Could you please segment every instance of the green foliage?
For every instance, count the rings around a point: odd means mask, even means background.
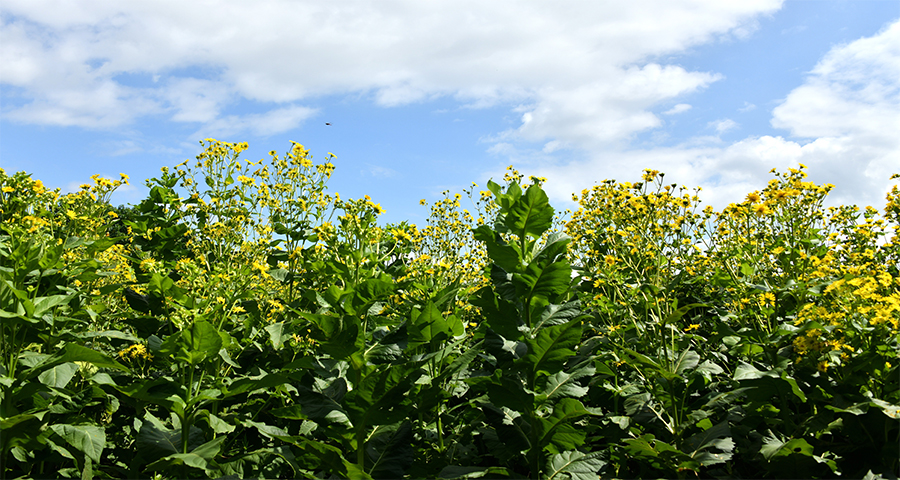
[[[433,205],[427,227],[378,224],[381,207],[370,199],[344,199],[327,191],[334,155],[318,165],[301,145],[256,163],[239,159],[246,146],[207,139],[203,154],[150,180],[148,197],[133,207],[110,208],[108,195],[126,181],[98,178],[74,194],[58,195],[24,173],[0,176],[0,444],[3,477],[128,478],[532,478],[577,480],[600,477],[891,478],[900,466],[900,341],[899,194],[895,186],[883,212],[846,206],[821,209],[830,187],[805,182],[803,168],[776,175],[770,184],[720,212],[699,208],[699,197],[662,182],[662,173],[646,170],[641,184],[606,182],[582,193],[564,229],[537,177],[528,186],[515,169],[475,197],[475,185],[464,193],[475,203],[473,215],[450,193]]]

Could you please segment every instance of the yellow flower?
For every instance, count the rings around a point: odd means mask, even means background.
[[[9,186],[5,186],[1,188],[4,193],[10,193],[14,191],[14,188]]]
[[[756,204],[752,206],[752,208],[753,212],[758,215],[766,215],[771,213],[772,211],[767,205],[763,204]]]

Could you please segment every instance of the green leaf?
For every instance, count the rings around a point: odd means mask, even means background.
[[[395,423],[407,416],[408,401],[406,394],[420,377],[424,375],[424,371],[412,365],[403,364],[401,365],[381,365],[376,368],[371,368],[344,398],[345,411],[355,427],[362,425],[382,425]]]
[[[301,465],[309,469],[322,470],[332,475],[351,480],[372,480],[372,478],[357,465],[349,462],[344,458],[341,449],[303,436],[291,436],[278,438],[283,441],[288,442],[299,447],[296,460]]]
[[[245,392],[266,389],[284,384],[290,382],[290,379],[283,375],[279,374],[268,374],[260,378],[253,378],[243,377],[231,383],[223,393],[223,398],[231,397]]]
[[[499,476],[507,477],[511,475],[505,467],[478,467],[456,466],[447,466],[440,471],[437,478],[447,480],[453,480],[479,478]]]
[[[733,380],[738,381],[750,379],[757,379],[763,377],[766,373],[759,370],[752,365],[747,363],[741,362],[736,369],[733,376]]]
[[[158,419],[149,413],[146,413],[136,438],[137,451],[140,456],[148,460],[155,460],[182,452],[182,433],[180,429],[173,430],[168,428]],[[203,431],[192,425],[189,430],[188,444],[190,450],[204,443]]]
[[[312,331],[312,337],[320,342],[323,350],[334,358],[340,360],[348,357],[363,350],[365,344],[365,340],[361,331],[360,319],[352,315],[337,316],[321,314],[311,314],[301,312],[301,316],[315,324],[316,328]]]
[[[38,380],[45,385],[56,388],[64,388],[74,376],[79,367],[74,363],[68,362],[56,366],[43,372],[38,376]]]
[[[45,357],[38,363],[23,373],[23,377],[27,378],[37,374],[50,366],[66,362],[85,362],[90,363],[97,367],[118,369],[127,372],[131,372],[128,368],[120,364],[109,357],[97,351],[72,343],[67,343],[60,352],[52,356]]]
[[[580,300],[577,299],[563,304],[549,304],[541,313],[540,319],[533,327],[534,331],[546,326],[557,325],[568,322],[577,317],[582,313]]]
[[[489,327],[504,337],[511,339],[519,338],[522,334],[518,329],[520,322],[518,312],[513,304],[497,295],[494,292],[488,285],[478,290],[470,300],[473,305],[480,307]]]
[[[576,382],[581,378],[593,376],[597,369],[593,365],[589,364],[570,373],[563,371],[558,372],[547,377],[542,387],[539,392],[544,399],[552,399],[560,397],[582,397],[587,394],[589,387],[580,385]]]
[[[368,472],[373,478],[402,478],[415,459],[415,452],[412,446],[413,438],[411,423],[407,420],[398,424],[385,426],[379,426],[375,428],[365,446],[367,455],[372,464]]]
[[[128,333],[116,330],[106,330],[108,331],[92,332],[87,332],[79,335],[79,337],[84,339],[101,337],[102,338],[106,338],[129,341],[136,343],[142,341],[138,338]]]
[[[518,198],[511,206],[506,216],[504,223],[509,230],[523,239],[527,236],[538,238],[551,227],[554,211],[545,192],[538,185],[532,185],[527,190],[524,195]]]
[[[699,364],[700,355],[692,350],[687,349],[681,352],[674,365],[674,374],[681,375],[686,371],[693,369]]]
[[[365,311],[367,306],[378,300],[382,299],[393,293],[394,287],[394,283],[378,279],[368,279],[357,286],[354,290],[351,304],[356,312],[361,312]]]
[[[299,388],[298,401],[299,405],[293,405],[272,410],[272,414],[277,417],[295,420],[301,420],[308,419],[323,424],[341,424],[347,426],[351,426],[350,421],[346,413],[339,403],[333,399],[323,394],[304,388]]]
[[[473,239],[485,242],[485,244],[489,257],[494,263],[507,272],[513,272],[517,270],[521,260],[521,256],[520,252],[505,241],[500,233],[493,231],[488,225],[483,225],[473,230]]]
[[[443,340],[449,338],[450,334],[450,326],[441,313],[431,301],[428,301],[419,314],[414,309],[411,316],[411,320],[407,325],[407,329],[409,336],[408,340],[411,347],[431,342],[434,339]]]
[[[283,333],[284,327],[284,322],[279,322],[277,323],[270,324],[265,327],[265,331],[268,333],[273,346],[276,350],[280,350],[284,344],[284,337]]]
[[[879,408],[884,414],[890,418],[895,419],[900,419],[900,406],[894,405],[879,399],[875,398],[871,399],[871,404]]]
[[[581,321],[576,319],[565,324],[547,327],[539,331],[534,339],[525,339],[528,346],[528,352],[522,360],[531,367],[533,379],[541,372],[549,375],[561,371],[565,361],[575,353],[573,349],[580,341],[582,333]]]
[[[813,456],[814,449],[805,439],[799,438],[785,442],[776,437],[771,433],[764,438],[764,442],[760,449],[760,453],[768,460],[778,457],[787,456],[797,454],[808,456]]]
[[[574,480],[597,480],[598,474],[604,467],[607,463],[606,458],[606,452],[594,452],[587,454],[578,451],[572,450],[553,455],[548,459],[543,478],[547,480],[561,480],[567,478]]]
[[[99,464],[101,455],[106,443],[106,437],[104,429],[101,427],[89,425],[78,425],[57,424],[49,426],[53,431],[68,442],[71,446],[82,452],[95,462]]]
[[[190,328],[169,336],[160,348],[160,353],[172,355],[176,360],[193,365],[198,365],[208,358],[216,356],[222,347],[222,339],[217,329],[206,320],[196,320]]]
[[[215,434],[226,434],[235,430],[235,426],[230,424],[221,418],[211,413],[207,415],[208,422],[211,429]]]
[[[279,269],[271,269],[266,272],[276,280],[283,283],[288,279],[289,271],[280,267]]]
[[[586,434],[583,429],[574,425],[574,420],[586,415],[596,415],[596,413],[585,408],[579,400],[571,398],[562,398],[554,406],[552,414],[548,417],[540,419],[541,431],[539,437],[539,447],[541,448],[552,443],[560,450],[571,450],[583,445]]]
[[[549,264],[555,261],[566,253],[567,247],[572,239],[562,232],[554,232],[548,236],[545,244],[535,253],[533,261],[540,264]]]
[[[73,295],[57,295],[45,297],[39,297],[33,300],[33,311],[30,316],[39,317],[56,306],[67,302],[74,297],[74,293]]]
[[[517,412],[524,412],[532,410],[535,398],[534,392],[530,391],[523,385],[521,381],[504,376],[499,379],[492,379],[496,383],[491,383],[487,385],[488,394],[492,404],[497,407],[505,407]]]
[[[534,263],[529,264],[524,273],[513,275],[513,280],[516,286],[517,294],[521,297],[528,298],[537,297],[549,301],[568,290],[572,270],[570,265],[564,261],[559,261],[542,268]]]

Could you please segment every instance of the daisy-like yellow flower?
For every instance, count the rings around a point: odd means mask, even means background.
[[[772,211],[767,205],[763,204],[756,204],[752,206],[752,210],[756,215],[760,215],[761,216],[770,214]]]

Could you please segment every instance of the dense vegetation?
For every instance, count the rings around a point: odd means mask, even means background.
[[[555,213],[538,179],[509,170],[501,185],[493,182],[435,202],[426,226],[378,224],[381,207],[370,199],[343,199],[325,187],[334,169],[330,156],[318,165],[301,145],[254,163],[238,158],[247,145],[206,140],[204,153],[148,181],[149,197],[133,207],[110,208],[109,195],[127,179],[96,178],[78,192],[59,195],[25,173],[0,173],[0,267],[2,476],[97,478],[463,478],[516,477],[566,479],[657,477],[684,478],[894,478],[900,466],[900,342],[900,192],[895,186],[884,209],[822,206],[831,187],[806,182],[803,168],[776,173],[769,185],[720,211],[701,207],[697,192],[664,183],[664,174],[648,169],[639,183],[604,182],[574,197],[580,208],[563,217]]]

